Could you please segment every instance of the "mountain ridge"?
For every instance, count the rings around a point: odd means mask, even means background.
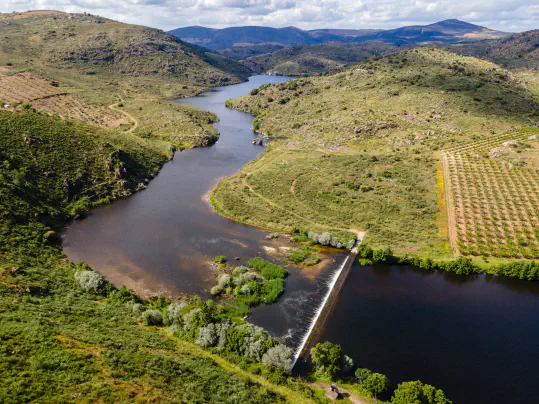
[[[196,26],[178,28],[168,32],[187,42],[198,44],[213,50],[220,50],[245,44],[256,45],[271,43],[287,46],[316,44],[334,41],[339,42],[349,42],[380,41],[392,44],[411,44],[425,42],[455,42],[504,37],[510,34],[455,19],[449,19],[430,24],[407,26],[387,30],[357,29],[337,29],[325,28],[309,30],[303,30],[296,27],[286,27],[280,28],[257,26],[244,26],[219,29]]]

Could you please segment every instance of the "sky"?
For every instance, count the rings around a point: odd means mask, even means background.
[[[72,0],[0,0],[0,9],[2,13],[40,9],[52,9],[69,12],[86,12],[124,22],[149,26],[168,30],[183,26],[198,25],[217,28],[230,26],[257,25],[278,27],[295,26],[304,29],[327,28],[380,28],[385,29],[418,24],[423,25],[450,18],[455,18],[502,31],[516,32],[539,28],[539,0],[336,0]]]

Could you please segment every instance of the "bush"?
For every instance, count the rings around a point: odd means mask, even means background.
[[[129,302],[138,303],[140,302],[140,299],[131,291],[124,286],[122,286],[119,290],[115,290],[109,294],[109,302],[113,304],[125,304]]]
[[[211,288],[210,292],[212,296],[216,296],[221,294],[224,290],[224,287],[220,285],[215,285],[215,286]]]
[[[158,310],[147,310],[142,313],[142,315],[143,321],[145,325],[150,326],[159,326],[163,324],[163,320],[162,313]]]
[[[275,302],[280,296],[284,291],[284,281],[281,279],[270,279],[272,280],[267,280],[263,282],[261,290],[262,300],[263,301],[268,304]]]
[[[289,347],[285,345],[281,344],[276,346],[269,349],[262,357],[262,361],[265,365],[279,368],[287,372],[291,371],[293,360],[293,350]]]
[[[132,305],[132,309],[135,314],[141,314],[148,309],[142,304],[140,303],[136,303]]]
[[[249,261],[249,267],[259,270],[264,278],[267,279],[284,278],[288,275],[288,271],[277,265],[268,262],[261,258],[257,257]]]
[[[176,324],[177,325],[182,325],[182,312],[185,307],[187,307],[187,303],[171,303],[167,308],[164,315],[163,320],[164,324],[168,326]]]
[[[237,266],[233,271],[233,276],[237,276],[247,272],[249,272],[249,268],[244,266]]]
[[[91,205],[89,200],[86,196],[72,203],[69,208],[69,213],[71,217],[76,218],[80,218],[85,217],[88,212],[90,209]]]
[[[78,272],[75,276],[79,283],[81,287],[84,291],[89,292],[99,293],[103,291],[105,287],[106,282],[102,275],[96,272],[85,270],[84,271]]]
[[[358,257],[362,259],[372,259],[373,257],[373,250],[368,245],[362,244],[358,246]]]
[[[149,307],[156,310],[162,310],[168,307],[170,303],[170,299],[164,296],[155,296],[150,299],[149,303]]]
[[[220,255],[215,257],[215,262],[220,263],[225,263],[227,260],[226,256],[222,255]]]
[[[391,248],[388,247],[383,249],[378,250],[374,250],[372,254],[372,257],[375,262],[382,263],[389,263],[394,261],[394,257]]]

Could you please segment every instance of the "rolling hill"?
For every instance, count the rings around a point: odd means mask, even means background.
[[[341,70],[346,65],[359,62],[370,57],[383,55],[397,50],[397,47],[376,42],[356,43],[345,43],[334,42],[325,44],[309,45],[300,45],[288,47],[269,53],[250,57],[241,62],[256,73],[270,73],[282,75],[297,76],[331,73]]]
[[[489,60],[502,65],[508,68],[530,68],[539,69],[539,30],[533,30],[515,34],[496,40],[487,40],[469,44],[455,45],[450,48],[462,54],[478,57]]]
[[[87,14],[71,14],[53,11],[0,14],[0,99],[16,109],[23,103],[29,104],[36,109],[102,126],[119,128],[145,138],[172,143],[176,147],[204,146],[216,139],[215,129],[211,125],[212,115],[168,101],[172,98],[195,95],[212,86],[244,81],[251,72],[246,67],[222,55],[209,52],[156,29],[126,24]]]
[[[537,211],[528,207],[527,198],[535,198],[535,192],[526,183],[536,184],[537,145],[539,100],[538,88],[528,76],[524,79],[490,62],[429,47],[420,47],[378,58],[373,58],[333,75],[292,80],[278,85],[264,86],[248,95],[229,102],[229,106],[256,115],[253,128],[271,139],[268,151],[235,175],[222,181],[212,195],[212,201],[219,212],[240,221],[272,229],[327,232],[338,237],[353,228],[367,231],[365,242],[377,248],[390,247],[401,255],[410,253],[430,257],[449,257],[453,253],[472,256],[488,254],[500,257],[536,257],[539,253],[539,245],[532,229],[537,226]],[[501,214],[488,211],[495,207],[508,215],[502,220],[504,236],[494,236],[492,220]],[[510,175],[509,198],[499,198],[500,191],[490,195],[487,190],[502,189]],[[451,221],[447,222],[444,187],[448,183],[448,189]],[[442,150],[450,168],[445,172],[439,164]],[[516,167],[511,173],[503,172],[509,167]]]

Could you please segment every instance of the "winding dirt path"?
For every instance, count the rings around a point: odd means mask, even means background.
[[[118,96],[118,98],[121,98],[119,102],[108,106],[109,109],[113,110],[122,114],[127,117],[130,121],[132,121],[133,125],[130,129],[124,132],[125,133],[131,133],[135,130],[136,130],[139,124],[137,120],[129,113],[125,111],[118,108],[119,104],[124,102],[122,98]]]

